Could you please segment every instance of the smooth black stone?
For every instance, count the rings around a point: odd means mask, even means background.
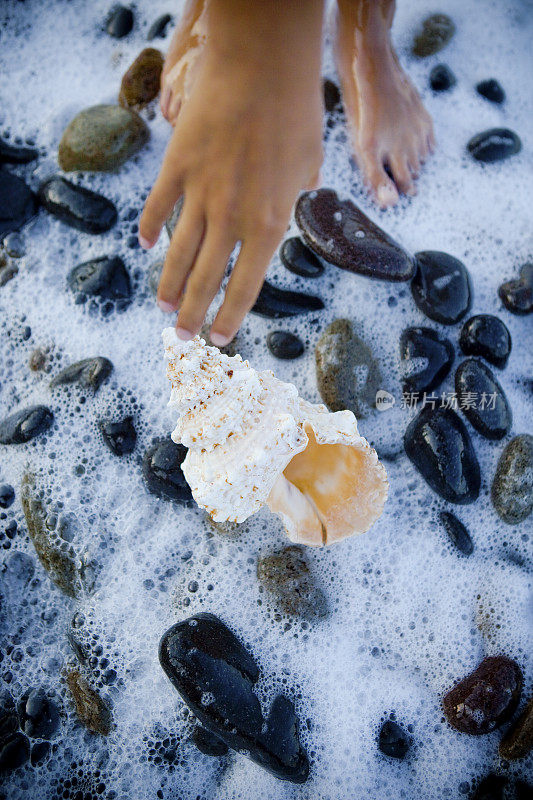
[[[202,725],[235,750],[245,750],[252,760],[281,779],[301,784],[308,778],[309,766],[307,757],[298,740],[297,723],[292,703],[284,697],[275,697],[268,719],[264,719],[259,701],[253,687],[259,676],[259,671],[252,657],[225,624],[212,614],[201,613],[171,627],[160,640],[159,657],[164,671]],[[211,697],[209,703],[202,702],[207,692]]]
[[[28,760],[30,751],[29,741],[26,736],[21,733],[18,728],[18,717],[16,711],[15,705],[11,696],[7,690],[0,690],[0,774],[14,770],[25,763]]]
[[[102,301],[107,301],[118,310],[123,310],[130,304],[132,291],[129,275],[121,258],[117,256],[113,257],[103,256],[78,265],[71,270],[67,279],[69,286],[75,294],[77,303],[85,302],[88,297],[95,297]],[[109,311],[108,304],[104,302],[104,309]]]
[[[75,383],[84,388],[90,389],[95,393],[102,384],[109,376],[113,370],[113,365],[111,361],[104,357],[96,357],[82,360],[66,367],[50,382],[50,387],[53,388],[64,385],[69,385]]]
[[[104,233],[114,226],[117,220],[117,211],[113,203],[105,197],[93,191],[74,184],[62,177],[57,175],[51,177],[42,184],[39,190],[39,197],[46,210],[63,222],[76,229],[87,233],[98,234]]]
[[[324,267],[318,258],[303,242],[299,237],[292,237],[284,241],[280,249],[280,257],[283,264],[288,270],[298,275],[309,278],[314,278],[320,276],[324,271]]]
[[[438,64],[431,70],[429,79],[431,88],[437,92],[441,92],[446,91],[454,86],[457,82],[454,74],[446,64]]]
[[[323,84],[323,88],[324,104],[326,112],[329,114],[342,110],[342,105],[341,94],[338,86],[334,82],[329,79],[324,79]]]
[[[147,36],[147,40],[151,41],[155,38],[164,38],[166,34],[166,29],[168,25],[172,20],[172,16],[168,13],[162,15],[153,22],[148,31]]]
[[[424,359],[428,362],[417,371],[413,372],[405,377],[403,383],[404,393],[420,393],[429,392],[439,386],[449,372],[454,359],[454,348],[448,339],[444,339],[434,330],[423,327],[412,327],[404,330],[400,338],[400,357],[402,366],[406,367],[415,359]]]
[[[325,188],[305,193],[300,196],[295,209],[295,219],[307,244],[321,257],[340,268],[351,272],[380,280],[393,281],[407,281],[413,276],[415,267],[413,260],[400,245],[374,223],[350,200],[341,201],[334,190]]]
[[[44,761],[48,755],[50,751],[50,743],[45,741],[36,743],[32,746],[31,751],[30,761],[32,766],[36,766]]]
[[[480,82],[476,85],[476,89],[479,94],[491,102],[499,104],[503,103],[505,99],[505,92],[497,80],[493,79],[489,79]]]
[[[472,800],[504,800],[505,794],[509,784],[509,778],[504,775],[498,775],[491,773],[481,780],[472,796]]]
[[[130,33],[133,27],[134,19],[133,13],[131,9],[120,5],[113,8],[107,20],[106,29],[108,34],[114,38],[121,39]]]
[[[11,144],[3,139],[0,139],[0,163],[26,164],[34,160],[38,157],[38,150],[34,148],[25,147]]]
[[[196,725],[190,738],[190,739],[203,754],[211,756],[223,756],[227,754],[229,749],[227,744],[215,735],[201,725]]]
[[[0,484],[0,508],[6,509],[10,507],[14,501],[15,497],[15,493],[14,489],[11,485],[7,484]]]
[[[454,324],[461,320],[470,309],[472,302],[472,289],[470,277],[467,269],[461,261],[443,252],[437,251],[424,251],[416,254],[416,273],[411,283],[411,291],[416,304],[421,311],[429,318],[446,325]]]
[[[481,356],[488,362],[501,369],[505,367],[512,348],[511,336],[507,327],[499,318],[489,314],[482,314],[472,317],[463,324],[459,339],[460,347],[465,355]]]
[[[460,408],[469,421],[480,434],[491,440],[500,440],[508,433],[512,424],[512,413],[504,391],[489,368],[481,360],[474,358],[468,358],[458,366],[455,376],[455,387]],[[474,398],[474,402],[470,405],[469,398]]]
[[[479,495],[480,485],[480,468],[466,426],[455,412],[449,409],[426,405],[408,426],[404,435],[404,448],[407,455],[431,488],[446,500],[456,504],[468,504],[474,502]]]
[[[48,739],[52,738],[58,729],[60,719],[58,707],[46,694],[42,688],[28,690],[23,696],[18,705],[18,713],[20,726],[23,732],[28,736],[32,738]]]
[[[191,505],[193,501],[191,490],[181,469],[181,465],[187,454],[187,448],[181,445],[176,444],[169,438],[156,443],[147,450],[143,459],[143,474],[146,485],[150,492],[161,498],[172,500],[184,505]]]
[[[37,200],[34,194],[22,179],[8,171],[0,169],[0,237],[19,229],[36,214],[38,206]]]
[[[313,311],[324,309],[324,303],[320,298],[300,292],[290,291],[280,289],[265,281],[258,297],[254,305],[251,310],[252,313],[269,318],[276,319],[294,316]]]
[[[105,442],[113,454],[120,456],[133,452],[136,442],[137,437],[132,417],[128,416],[119,422],[109,419],[99,421],[99,426]]]
[[[280,359],[293,359],[297,358],[303,354],[305,348],[303,343],[299,337],[291,333],[282,331],[273,331],[267,335],[267,344],[268,348],[273,355]]]
[[[49,408],[42,405],[35,405],[16,412],[10,415],[0,423],[0,444],[19,444],[26,443],[47,430],[51,425],[53,421],[53,415]]]
[[[445,529],[452,544],[463,554],[467,556],[472,554],[474,549],[474,545],[469,533],[464,525],[452,512],[442,511],[439,516],[442,524]]]
[[[504,305],[510,311],[518,315],[525,315],[533,312],[533,262],[529,262],[521,267],[518,279],[513,279],[504,283],[499,287],[498,294]]]
[[[482,132],[472,137],[466,147],[475,160],[485,163],[491,163],[503,160],[521,151],[522,145],[521,140],[517,134],[510,130],[505,128],[493,128]]]
[[[378,748],[386,755],[398,759],[404,759],[410,747],[410,738],[400,725],[391,720],[387,720],[382,726],[379,733],[378,742]]]

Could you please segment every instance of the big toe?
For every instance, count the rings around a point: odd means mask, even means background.
[[[386,172],[382,159],[374,156],[366,155],[361,159],[361,163],[363,174],[365,181],[371,188],[377,201],[381,208],[387,208],[394,205],[398,202],[399,196],[398,191],[394,183]]]
[[[415,194],[416,190],[407,158],[403,155],[394,155],[389,160],[389,166],[393,176],[394,181],[398,190],[402,193],[411,196]]]

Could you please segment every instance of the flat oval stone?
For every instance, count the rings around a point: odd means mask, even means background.
[[[190,739],[203,754],[211,756],[222,756],[227,754],[229,750],[228,745],[215,735],[202,726],[200,725],[196,725],[191,735]]]
[[[437,331],[423,327],[413,327],[403,330],[400,339],[400,353],[401,365],[405,374],[403,385],[404,393],[420,393],[429,392],[439,386],[449,372],[454,359],[454,350],[450,340],[441,338]]]
[[[233,749],[244,752],[256,763],[279,778],[301,784],[308,778],[309,766],[307,756],[299,742],[297,728],[298,723],[292,703],[281,695],[274,699],[268,717],[264,719],[259,701],[254,691],[254,685],[259,677],[259,671],[254,660],[228,627],[213,614],[201,613],[174,625],[163,635],[159,648],[159,657],[162,668],[185,702],[203,726]]]
[[[267,335],[267,345],[269,350],[276,358],[283,359],[293,359],[297,358],[303,354],[305,348],[303,343],[299,337],[289,332],[281,331],[273,331]]]
[[[106,28],[107,33],[114,38],[120,39],[123,38],[131,32],[134,22],[134,18],[132,10],[130,8],[120,5],[116,5],[112,10],[107,19]]]
[[[98,424],[103,436],[105,442],[113,454],[119,456],[125,455],[134,451],[137,437],[132,417],[128,416],[118,422],[111,419],[100,420]]]
[[[146,486],[150,492],[163,499],[169,499],[183,505],[193,505],[193,500],[190,488],[181,469],[181,465],[187,454],[187,450],[184,446],[176,444],[169,438],[164,440],[157,442],[148,449],[143,458],[142,470]]]
[[[511,280],[504,283],[499,287],[498,294],[504,305],[510,311],[518,315],[525,315],[533,312],[533,262],[529,262],[522,266],[518,279]]]
[[[142,50],[123,76],[118,100],[121,106],[128,108],[142,109],[159,94],[161,74],[163,66],[163,57],[160,51],[150,47]]]
[[[25,164],[34,160],[38,157],[39,153],[37,149],[33,148],[15,145],[8,142],[0,138],[0,163]]]
[[[410,738],[401,726],[393,720],[386,720],[380,728],[378,739],[378,747],[381,752],[390,757],[400,760],[404,759],[410,747]]]
[[[471,317],[463,326],[459,338],[460,346],[465,355],[481,356],[488,362],[501,369],[505,367],[512,348],[511,336],[507,327],[499,318],[489,314],[482,314]]]
[[[511,717],[518,704],[522,689],[522,673],[516,662],[505,656],[486,657],[475,670],[450,690],[443,698],[443,705],[445,716],[452,727],[461,732],[473,735],[481,735],[491,732]]]
[[[84,388],[91,389],[94,393],[99,389],[102,384],[109,376],[113,370],[113,365],[111,361],[104,357],[96,357],[82,360],[74,363],[61,370],[58,374],[50,383],[50,388],[54,388],[58,386],[69,385],[75,383]]]
[[[439,516],[442,524],[451,542],[462,554],[467,556],[471,555],[474,550],[474,544],[467,529],[464,525],[452,512],[442,511]]]
[[[290,317],[313,311],[324,309],[324,303],[320,298],[304,293],[280,289],[274,286],[267,281],[264,281],[262,288],[251,312],[264,317],[276,319]]]
[[[529,434],[521,434],[512,439],[505,448],[499,459],[491,490],[492,502],[496,511],[502,520],[508,524],[517,524],[525,520],[531,513],[533,509],[533,436]]]
[[[30,689],[24,693],[18,705],[18,712],[20,727],[25,734],[32,738],[50,739],[57,733],[60,721],[58,705],[49,698],[43,688]]]
[[[300,196],[295,209],[295,219],[307,244],[320,256],[339,268],[379,280],[394,281],[407,281],[413,276],[415,267],[413,260],[400,245],[374,223],[350,200],[341,201],[333,189],[324,188],[319,190],[305,193]]]
[[[168,25],[172,20],[172,16],[168,13],[162,15],[155,20],[150,27],[147,34],[147,40],[150,41],[157,37],[158,38],[164,38],[166,34],[166,29]]]
[[[472,302],[472,289],[470,277],[467,269],[461,261],[443,252],[437,251],[424,251],[416,254],[416,273],[411,283],[411,291],[416,304],[421,311],[431,319],[446,325],[454,324],[464,317],[470,309]]]
[[[424,20],[421,28],[416,35],[413,44],[413,54],[419,57],[426,57],[434,54],[440,51],[446,46],[453,36],[456,29],[453,20],[446,14],[440,13],[431,15]]]
[[[76,303],[81,303],[86,301],[88,297],[93,297],[103,301],[107,301],[121,311],[129,305],[132,293],[129,275],[121,258],[117,256],[112,257],[103,256],[83,263],[73,268],[70,272],[67,279],[69,286],[76,296]],[[103,310],[109,310],[105,304]]]
[[[431,70],[429,79],[430,85],[433,91],[440,92],[447,91],[455,85],[457,81],[456,77],[449,67],[445,64],[438,64]]]
[[[533,698],[531,698],[521,714],[511,725],[504,735],[499,746],[499,753],[501,757],[507,760],[513,760],[524,758],[530,753],[533,748]]]
[[[0,444],[21,444],[29,441],[48,430],[53,421],[53,415],[48,407],[41,405],[34,405],[15,412],[4,419],[0,424]]]
[[[299,237],[292,237],[284,241],[280,249],[280,257],[282,262],[287,269],[292,272],[303,277],[312,278],[320,276],[324,271],[324,267],[318,258],[302,241]]]
[[[8,171],[0,169],[0,236],[18,230],[36,214],[38,205],[35,195],[22,179]]]
[[[504,391],[490,370],[480,359],[470,358],[462,362],[457,369],[455,376],[455,385],[459,406],[469,421],[480,434],[491,440],[498,440],[504,437],[510,429],[512,424],[512,413]]]
[[[492,163],[506,159],[521,151],[522,145],[520,138],[515,132],[505,128],[493,128],[482,132],[472,137],[466,147],[475,160],[485,163]]]
[[[72,227],[84,232],[96,234],[104,233],[114,226],[117,220],[117,212],[113,203],[102,195],[80,186],[76,186],[62,177],[56,175],[45,181],[39,189],[39,197],[46,210],[63,222]]]
[[[13,504],[15,497],[15,492],[13,487],[9,484],[0,484],[0,508],[5,509],[9,508]]]
[[[3,689],[0,692],[0,773],[4,774],[13,771],[22,765],[28,760],[30,753],[29,739],[19,731],[18,719],[13,699],[7,690]]]
[[[431,488],[447,501],[457,504],[469,504],[475,501],[479,495],[480,485],[480,468],[467,429],[456,413],[447,408],[434,408],[427,404],[407,427],[404,437],[404,446],[406,454]]]
[[[483,97],[493,103],[500,104],[504,102],[505,98],[505,92],[497,80],[493,79],[488,79],[478,83],[476,86],[476,91]]]

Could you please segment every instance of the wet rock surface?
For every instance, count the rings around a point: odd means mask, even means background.
[[[155,38],[164,38],[166,35],[166,30],[168,25],[172,20],[172,16],[168,13],[162,15],[155,20],[150,27],[147,34],[147,40],[151,41]]]
[[[113,257],[103,256],[78,265],[71,270],[67,279],[69,287],[75,293],[75,300],[77,304],[86,302],[88,298],[96,298],[101,304],[102,311],[109,312],[114,308],[118,310],[123,310],[130,304],[132,291],[129,275],[121,258],[117,256]]]
[[[522,145],[520,138],[514,131],[506,128],[492,128],[475,135],[469,141],[467,145],[468,151],[475,160],[485,163],[492,163],[504,160],[521,151]]]
[[[36,159],[39,154],[38,149],[12,144],[4,139],[0,139],[0,166],[2,163],[21,164],[26,164]]]
[[[297,203],[295,211],[295,218],[305,241],[318,255],[342,269],[372,278],[389,281],[407,281],[414,275],[414,262],[410,255],[387,234],[367,217],[351,200],[340,200],[335,191],[326,188],[302,194]]]
[[[424,251],[416,254],[416,273],[411,283],[411,291],[416,304],[421,311],[429,318],[445,325],[452,325],[461,320],[470,309],[472,302],[472,288],[469,274],[463,263],[457,259],[445,253],[438,251]]]
[[[519,701],[522,688],[522,673],[516,662],[504,655],[486,657],[475,670],[450,690],[443,698],[443,707],[446,718],[451,726],[460,732],[476,735],[489,733],[511,717]]]
[[[48,407],[41,405],[35,405],[15,412],[9,415],[2,421],[0,421],[0,443],[5,445],[26,443],[47,430],[51,425],[53,421],[53,415]]]
[[[8,171],[0,168],[0,236],[18,230],[36,214],[38,206],[36,198],[32,191],[22,179]]]
[[[405,375],[403,382],[403,390],[407,393],[420,393],[429,392],[438,387],[450,371],[454,358],[454,351],[453,346],[449,340],[443,338],[434,330],[422,327],[412,327],[403,331],[400,338],[400,357],[402,370]]]
[[[513,313],[519,315],[525,315],[533,312],[533,262],[529,262],[522,266],[518,279],[513,279],[503,283],[499,288],[498,293],[500,298],[507,309]]]
[[[439,52],[447,45],[453,36],[456,29],[453,21],[447,14],[439,13],[427,17],[423,22],[421,28],[415,37],[412,50],[413,54],[419,57],[426,57]]]
[[[13,698],[7,690],[3,689],[0,692],[0,774],[10,772],[23,765],[28,759],[30,755],[30,746],[28,738],[19,730],[18,718]]]
[[[438,64],[431,70],[429,80],[431,88],[436,92],[441,92],[449,90],[455,85],[457,81],[456,77],[450,68],[445,64]]]
[[[108,34],[114,38],[119,39],[123,38],[131,32],[134,22],[134,16],[132,10],[128,7],[117,5],[112,8],[106,22],[106,30]]]
[[[184,505],[192,505],[193,501],[190,488],[181,469],[181,465],[187,454],[187,450],[184,446],[176,444],[169,438],[155,443],[145,453],[142,467],[145,484],[150,492],[161,498],[169,499]]]
[[[455,515],[450,512],[445,511],[441,511],[439,515],[440,520],[447,534],[449,539],[457,550],[464,555],[468,556],[472,554],[474,550],[474,544],[470,535],[466,527]]]
[[[509,760],[514,760],[524,758],[530,753],[533,748],[533,698],[531,698],[522,712],[505,733],[499,745],[499,753],[502,758]]]
[[[505,98],[505,93],[502,87],[496,79],[488,79],[478,83],[476,86],[476,91],[483,97],[493,103],[500,104],[504,102]]]
[[[75,384],[84,389],[89,389],[96,392],[107,379],[113,370],[113,365],[111,361],[104,357],[96,357],[94,358],[88,358],[72,364],[60,371],[50,383],[50,388],[54,388],[67,385]]]
[[[55,736],[58,732],[60,720],[59,709],[57,705],[46,693],[42,687],[26,691],[19,702],[18,707],[19,724],[22,731],[28,736],[32,738],[49,739]]]
[[[161,74],[163,66],[163,56],[160,51],[154,48],[145,48],[137,57],[123,76],[118,100],[120,105],[125,108],[142,109],[159,95]]]
[[[259,670],[254,660],[232,632],[215,615],[202,613],[174,625],[162,637],[159,650],[161,666],[186,703],[202,725],[235,750],[245,750],[252,760],[281,779],[301,784],[308,778],[309,764],[306,755],[299,742],[297,730],[297,720],[292,702],[280,695],[274,699],[268,717],[264,718],[254,687],[259,677]]]
[[[321,589],[317,586],[306,559],[303,548],[291,545],[275,552],[259,558],[257,564],[257,576],[261,585],[270,595],[274,597],[282,612],[291,615],[296,615],[309,620],[326,616],[329,610],[326,597]]]
[[[56,175],[45,181],[39,189],[39,197],[44,208],[50,213],[61,221],[74,228],[87,233],[98,234],[104,233],[114,226],[117,220],[117,212],[113,203],[102,195],[80,186],[75,185],[62,177]]]
[[[364,418],[375,405],[376,391],[382,387],[382,379],[379,365],[367,344],[354,333],[351,322],[345,319],[337,319],[327,327],[317,343],[315,352],[317,383],[322,400],[331,411],[352,410],[358,418]]]
[[[481,314],[470,318],[462,327],[459,340],[460,347],[465,355],[479,356],[500,369],[505,367],[512,348],[511,336],[507,327],[499,318],[489,314]]]
[[[378,746],[380,751],[390,757],[400,760],[404,759],[410,747],[411,739],[404,729],[399,724],[392,720],[387,720],[380,728],[378,739]]]
[[[101,420],[98,423],[106,444],[114,455],[121,456],[133,452],[136,442],[137,437],[132,416],[127,416],[123,420],[117,421],[111,419]]]
[[[301,339],[297,336],[289,332],[281,331],[273,331],[268,334],[267,339],[267,345],[269,350],[276,358],[288,360],[297,358],[303,354],[305,348]]]
[[[280,257],[282,262],[287,269],[292,272],[303,277],[312,278],[320,276],[324,271],[324,267],[319,259],[304,243],[299,237],[292,237],[284,241],[280,249]]]
[[[480,434],[491,440],[498,440],[503,438],[511,428],[512,422],[512,412],[503,389],[490,370],[481,360],[474,358],[468,358],[458,366],[455,376],[455,387],[461,410],[472,425]]]
[[[404,435],[404,447],[406,454],[431,488],[447,501],[458,504],[470,504],[478,498],[480,487],[480,473],[479,466],[471,440],[465,425],[455,412],[446,408],[434,408],[427,404],[410,423]]]
[[[92,733],[107,736],[113,727],[113,722],[111,708],[81,674],[78,670],[70,670],[65,674],[66,681],[74,702],[76,714],[80,722]]]
[[[501,519],[508,524],[517,524],[528,518],[533,509],[533,436],[529,434],[521,434],[512,439],[505,448],[499,459],[491,490],[491,496],[494,507]]]
[[[199,725],[196,725],[190,738],[191,740],[203,754],[211,756],[222,756],[227,754],[229,750],[228,745],[223,741],[205,728]]]
[[[295,316],[313,311],[324,309],[324,303],[320,298],[304,293],[287,290],[283,290],[265,281],[251,312],[268,318],[277,319]]]

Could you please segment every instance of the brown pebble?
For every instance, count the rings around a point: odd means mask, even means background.
[[[160,51],[154,48],[145,48],[134,61],[123,76],[118,100],[120,105],[126,108],[142,109],[159,94],[160,87],[160,81],[163,64],[163,57]]]
[[[37,348],[30,353],[29,364],[30,370],[35,372],[43,370],[45,366],[47,361],[47,357],[49,352],[47,348]]]
[[[106,736],[110,733],[112,726],[112,718],[111,711],[108,705],[90,685],[78,670],[70,670],[65,676],[69,688],[74,700],[77,715],[80,721],[90,732]]]
[[[508,730],[500,742],[499,753],[501,757],[510,760],[514,760],[523,758],[529,754],[533,747],[533,696],[522,713]]]

